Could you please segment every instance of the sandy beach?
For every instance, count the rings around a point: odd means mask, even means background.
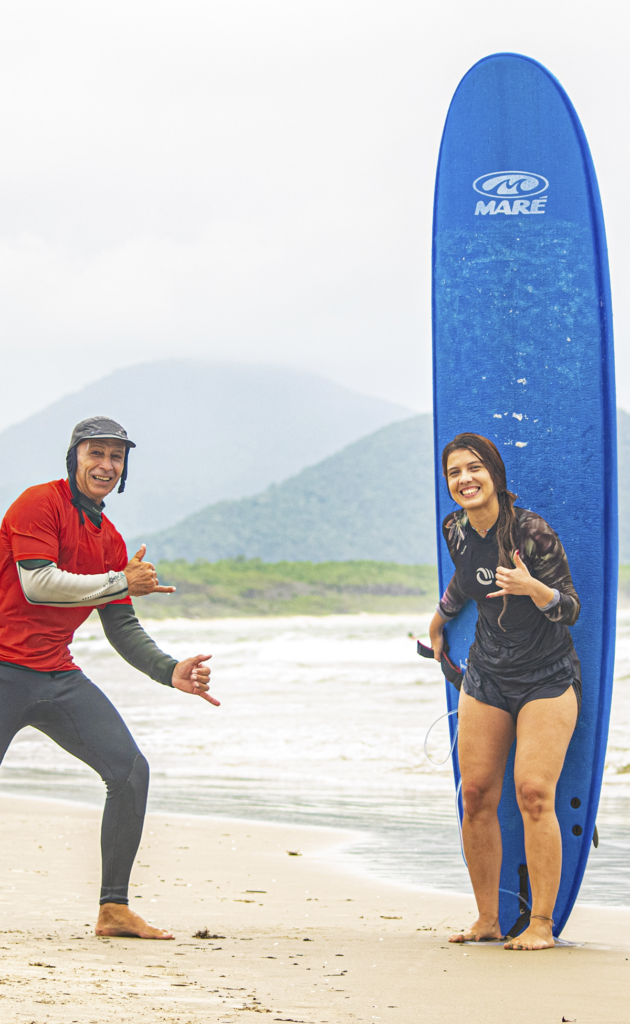
[[[336,852],[354,836],[333,830],[150,814],[132,880],[132,905],[145,917],[175,932],[174,942],[95,938],[93,932],[99,885],[99,811],[79,805],[2,797],[0,801],[3,825],[0,852],[2,876],[0,943],[0,1021],[34,1024],[104,1024],[111,1021],[195,1023],[241,1021],[243,1012],[266,1014],[268,1020],[338,1024],[359,1021],[501,1024],[511,1020],[539,1024],[570,1020],[626,1024],[630,969],[630,909],[577,907],[563,937],[579,944],[537,954],[506,952],[499,946],[448,946],[447,935],[472,920],[473,901],[465,895],[423,891],[348,872],[336,862]],[[206,928],[209,938],[194,937]]]

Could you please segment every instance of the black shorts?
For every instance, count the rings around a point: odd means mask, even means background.
[[[508,712],[515,722],[522,707],[531,701],[535,700],[560,697],[572,685],[576,695],[579,716],[581,705],[581,676],[579,660],[574,651],[561,659],[533,673],[524,673],[521,679],[501,679],[473,665],[468,665],[463,680],[462,687],[464,692],[481,702]]]

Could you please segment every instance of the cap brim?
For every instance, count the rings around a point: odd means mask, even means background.
[[[91,441],[97,439],[109,439],[121,442],[134,449],[137,445],[131,440],[126,438],[122,438],[118,435],[110,433],[101,433],[99,434],[92,434],[79,440],[78,443],[82,440],[86,440]]]

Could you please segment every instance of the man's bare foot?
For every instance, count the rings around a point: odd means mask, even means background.
[[[145,939],[173,939],[174,937],[171,933],[151,926],[125,904],[105,903],[100,906],[99,914],[95,930],[97,936],[135,937]]]
[[[498,919],[492,920],[480,918],[465,932],[450,936],[448,941],[454,943],[493,941],[499,940],[503,938]]]
[[[551,948],[555,945],[552,932],[552,923],[548,918],[531,918],[528,926],[523,933],[505,944],[504,948],[508,950],[518,950],[531,951]]]

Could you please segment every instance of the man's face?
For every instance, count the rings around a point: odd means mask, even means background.
[[[79,490],[98,505],[117,485],[123,470],[126,450],[125,444],[115,440],[105,440],[97,439],[82,441],[77,447],[77,461],[76,482]]]

